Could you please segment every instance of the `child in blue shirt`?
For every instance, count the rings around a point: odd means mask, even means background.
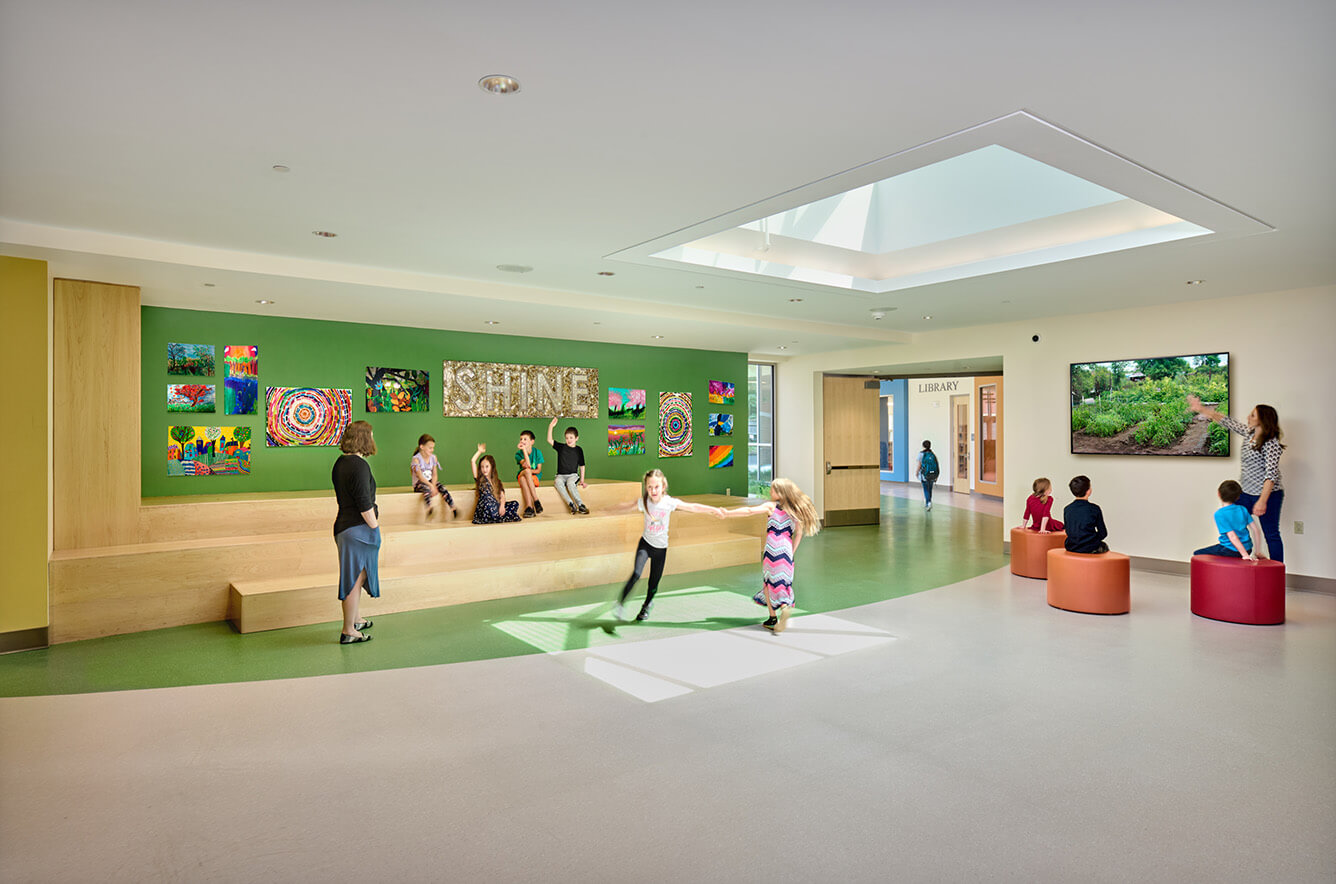
[[[1236,503],[1242,493],[1241,485],[1235,480],[1226,480],[1218,487],[1218,495],[1222,505],[1214,514],[1214,521],[1219,534],[1219,541],[1216,545],[1196,550],[1193,555],[1209,555],[1247,559],[1257,562],[1256,543],[1258,530],[1255,522],[1246,508]]]

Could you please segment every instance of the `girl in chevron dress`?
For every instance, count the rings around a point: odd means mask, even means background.
[[[724,510],[724,516],[740,516],[765,513],[769,516],[762,562],[762,588],[754,597],[755,602],[767,608],[769,617],[762,625],[778,634],[785,629],[794,601],[793,584],[794,554],[803,537],[815,534],[819,529],[819,520],[812,501],[791,480],[780,478],[771,483],[770,501],[754,506]]]

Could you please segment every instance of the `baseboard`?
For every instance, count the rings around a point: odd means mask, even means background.
[[[1187,577],[1190,572],[1190,562],[1160,559],[1148,557],[1130,556],[1131,568],[1138,570]],[[1331,595],[1336,595],[1336,579],[1297,574],[1288,571],[1286,575],[1286,585],[1288,589]],[[1002,545],[1004,555],[1010,555],[1010,541],[1004,541]]]
[[[827,510],[824,522],[827,527],[837,527],[861,525],[880,525],[880,508],[866,508],[864,509],[834,510]]]
[[[49,643],[48,637],[49,627],[41,627],[0,633],[0,654],[4,654],[48,647]]]

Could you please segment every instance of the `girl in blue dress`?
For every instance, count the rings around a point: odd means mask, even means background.
[[[518,501],[505,501],[504,489],[498,475],[494,458],[486,453],[486,443],[479,443],[476,451],[471,460],[471,468],[475,481],[475,506],[473,520],[473,524],[490,524],[502,522],[517,522],[521,520],[518,511]]]

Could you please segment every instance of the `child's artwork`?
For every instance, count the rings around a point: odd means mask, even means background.
[[[731,436],[733,432],[733,415],[729,414],[713,413],[709,413],[708,417],[709,429],[709,435],[714,436]]]
[[[337,445],[351,420],[351,389],[344,389],[266,387],[266,443],[270,447],[309,446],[328,446]]]
[[[215,373],[215,350],[214,345],[177,343],[173,342],[167,344],[167,373],[171,375],[188,375],[209,376]]]
[[[172,426],[168,428],[167,476],[200,476],[250,473],[250,444],[252,432],[251,427],[218,427]]]
[[[225,396],[224,413],[230,415],[251,415],[256,413],[256,401],[258,397],[258,347],[253,345],[224,345],[224,392]]]
[[[429,405],[429,373],[425,371],[368,366],[366,370],[366,408],[368,413],[387,412],[427,412]]]
[[[646,391],[642,389],[635,389],[612,387],[608,388],[608,418],[625,418],[638,419],[643,418],[646,406]]]
[[[711,380],[709,383],[709,401],[711,404],[734,405],[735,389],[734,384],[730,382]]]
[[[642,455],[646,453],[645,444],[645,425],[609,425],[608,430],[608,456]]]
[[[660,394],[659,411],[659,457],[688,456],[692,454],[692,394],[683,392],[664,392]]]
[[[214,385],[198,384],[168,384],[167,389],[167,412],[215,413],[216,409],[216,394]]]
[[[734,466],[733,455],[733,445],[709,445],[708,465],[710,469],[729,467]]]

